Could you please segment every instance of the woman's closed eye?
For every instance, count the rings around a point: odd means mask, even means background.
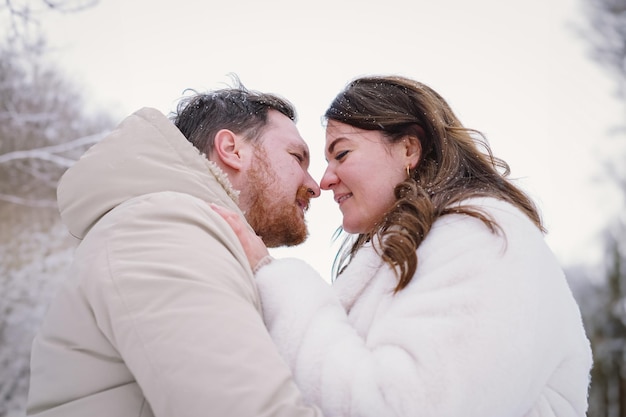
[[[335,157],[336,160],[340,161],[345,158],[345,157],[349,152],[348,150],[344,150],[337,153]]]

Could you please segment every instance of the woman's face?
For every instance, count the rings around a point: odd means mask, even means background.
[[[350,234],[367,233],[373,229],[395,202],[394,191],[395,186],[407,177],[406,166],[416,166],[406,141],[391,144],[386,141],[382,132],[359,129],[336,121],[329,120],[326,131],[326,139],[325,154],[328,166],[319,184],[323,190],[333,190],[334,200],[338,203],[343,215],[343,229]]]

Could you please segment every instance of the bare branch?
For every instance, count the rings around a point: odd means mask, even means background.
[[[62,144],[28,150],[23,150],[10,152],[0,155],[0,164],[15,160],[28,159],[33,159],[46,160],[62,167],[68,168],[74,164],[75,160],[58,155],[57,154],[69,151],[85,145],[87,145],[95,143],[103,137],[105,133],[101,133],[80,138]]]
[[[24,0],[17,2],[13,0],[3,0],[4,7],[0,7],[0,11],[7,10],[10,26],[7,30],[6,36],[10,43],[14,44],[18,43],[22,43],[28,48],[36,48],[39,41],[40,23],[41,15],[46,12],[53,11],[63,13],[73,13],[83,11],[98,4],[99,0]],[[34,35],[33,39],[29,39],[29,34]],[[33,32],[29,32],[32,28]]]
[[[43,152],[37,149],[32,150],[24,151],[16,151],[7,153],[0,156],[0,163],[5,163],[9,161],[24,159],[36,159],[45,160],[53,163],[60,166],[64,167],[68,167],[72,166],[75,161],[70,159],[51,154],[47,152]]]
[[[102,132],[96,134],[90,135],[75,139],[74,140],[56,145],[40,148],[39,149],[47,152],[56,153],[66,152],[77,148],[86,145],[94,144],[104,137],[108,132]]]
[[[13,195],[1,194],[0,192],[0,200],[3,201],[15,204],[27,206],[31,207],[42,208],[46,207],[51,208],[56,208],[56,202],[52,200],[43,200],[27,199],[19,197]]]
[[[47,0],[43,0],[43,3],[50,9],[59,11],[65,13],[70,13],[82,11],[89,8],[93,7],[98,4],[99,0],[78,0],[73,3],[80,3],[75,5],[68,4],[72,2],[65,0],[56,1]]]

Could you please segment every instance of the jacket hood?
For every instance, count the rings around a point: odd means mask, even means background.
[[[165,191],[179,192],[191,195],[203,200],[217,203],[240,212],[236,204],[238,192],[233,189],[225,173],[189,142],[169,119],[156,109],[143,108],[128,117],[110,134],[89,149],[61,178],[57,191],[58,205],[62,220],[73,236],[82,239],[99,219],[121,203],[141,195]]]

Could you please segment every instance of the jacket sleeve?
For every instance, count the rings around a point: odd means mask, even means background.
[[[321,416],[319,410],[304,405],[287,366],[278,353],[262,321],[258,297],[244,253],[230,227],[202,201],[188,196],[172,193],[162,193],[125,204],[109,214],[106,225],[106,271],[93,271],[94,276],[85,289],[101,329],[116,348],[141,388],[156,417],[236,416],[265,417]]]
[[[272,336],[293,370],[297,382],[307,398],[319,404],[326,416],[401,416],[418,415],[424,417],[464,416],[469,417],[526,415],[538,402],[548,411],[542,416],[584,416],[590,356],[578,310],[560,269],[538,230],[521,214],[494,210],[495,216],[506,237],[493,234],[479,220],[459,215],[448,216],[438,222],[419,251],[418,271],[409,285],[397,294],[392,294],[396,283],[393,272],[383,267],[362,290],[348,312],[340,302],[339,298],[311,267],[295,259],[278,260],[260,269],[257,276],[266,322]],[[350,269],[366,270],[352,264],[334,285],[338,288],[342,280],[361,279],[349,274]],[[573,370],[559,372],[561,381],[550,381],[557,367]],[[570,366],[569,360],[581,365]]]

